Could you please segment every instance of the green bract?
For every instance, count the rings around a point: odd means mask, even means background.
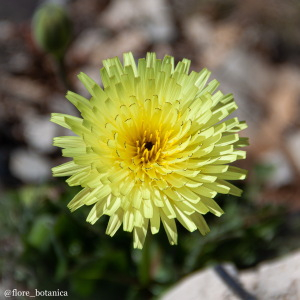
[[[69,18],[64,10],[61,6],[52,3],[48,3],[43,5],[38,9],[34,15],[32,24],[34,37],[38,45],[44,50],[52,54],[58,58],[62,57],[71,38],[71,23]]]

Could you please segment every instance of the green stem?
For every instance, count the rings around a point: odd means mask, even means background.
[[[150,270],[151,264],[151,253],[150,249],[151,241],[149,233],[146,238],[146,240],[143,249],[142,248],[141,258],[139,262],[138,269],[138,274],[140,282],[142,287],[147,287],[151,281],[151,274]]]
[[[57,62],[58,74],[60,79],[62,83],[67,90],[72,90],[72,88],[69,81],[68,81],[66,73],[66,69],[65,64],[64,55],[59,55],[61,56],[55,56],[56,64]]]

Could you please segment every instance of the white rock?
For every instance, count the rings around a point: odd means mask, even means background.
[[[164,41],[164,42],[172,40],[176,34],[175,29],[171,15],[168,11],[168,8],[164,0],[154,0],[150,1],[146,0],[114,0],[106,11],[100,17],[100,21],[103,26],[106,26],[115,30],[120,30],[135,25],[143,29],[151,41]]]
[[[227,265],[226,268],[229,273],[240,282],[244,289],[261,300],[300,300],[300,251],[298,251],[278,260],[264,263],[255,269],[240,272],[237,276],[235,268],[231,265]],[[194,300],[198,299],[213,300],[234,300],[239,299],[232,293],[215,272],[211,268],[189,276],[180,282],[163,296],[161,300]]]
[[[259,297],[259,299],[268,300],[281,299],[296,300],[300,300],[300,252],[297,252],[278,261],[272,262],[265,264],[261,265],[258,271],[257,282],[257,294]]]
[[[54,123],[50,122],[50,116],[36,116],[38,115],[32,116],[32,115],[27,117],[24,121],[24,135],[29,145],[36,149],[40,152],[45,153],[51,153],[56,149],[52,145],[53,141],[53,137],[55,137],[57,133],[57,127]]]
[[[213,269],[208,269],[201,272],[196,273],[187,277],[180,282],[162,297],[162,300],[196,300],[200,299],[211,300],[239,300],[231,291]],[[225,269],[232,275],[236,273],[235,268],[231,265],[224,265]]]
[[[239,274],[239,280],[243,286],[245,290],[252,293],[252,294],[256,293],[257,287],[257,273],[252,270],[248,270],[250,271],[244,271]]]
[[[274,150],[264,153],[262,157],[261,158],[263,163],[269,165],[273,167],[273,171],[272,171],[267,179],[267,184],[271,187],[280,187],[286,185],[294,181],[294,176],[293,171],[286,157],[281,151],[274,149]]]
[[[11,153],[10,160],[10,169],[13,175],[24,182],[29,183],[33,183],[37,184],[47,181],[51,176],[51,166],[49,161],[45,157],[30,150],[24,149],[17,149]]]
[[[139,0],[138,2],[141,10],[145,17],[141,21],[145,20],[146,22],[144,23],[145,29],[149,36],[152,42],[165,42],[170,41],[174,38],[176,33],[175,29],[171,15],[166,4],[164,0],[154,0],[150,1],[146,0]]]

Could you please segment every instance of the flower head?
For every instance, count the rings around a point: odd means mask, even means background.
[[[93,224],[104,214],[110,216],[106,233],[113,236],[122,224],[125,231],[133,232],[135,248],[142,248],[149,226],[153,235],[159,232],[161,222],[172,245],[177,243],[176,219],[189,231],[199,230],[204,235],[209,229],[202,215],[210,212],[218,216],[224,212],[213,199],[218,193],[229,194],[240,196],[242,191],[226,180],[245,179],[246,171],[227,164],[245,158],[245,152],[239,149],[247,144],[247,140],[236,134],[247,126],[236,118],[221,121],[238,108],[232,95],[223,95],[220,91],[214,92],[219,84],[215,79],[207,84],[210,72],[204,68],[201,72],[189,72],[190,60],[184,59],[175,66],[173,57],[167,56],[162,60],[157,59],[155,53],[148,53],[146,59],[140,59],[137,66],[131,53],[125,53],[123,66],[117,57],[103,61],[104,66],[100,71],[104,89],[82,72],[78,77],[92,96],[90,100],[71,92],[67,92],[67,99],[77,107],[81,114],[82,118],[56,113],[52,115],[52,121],[73,131],[77,136],[67,136],[54,138],[54,145],[63,148],[62,152],[64,157],[72,157],[71,161],[53,168],[53,176],[71,176],[66,182],[71,186],[80,185],[84,188],[72,199],[68,206],[73,211],[84,205],[93,205],[86,221]]]

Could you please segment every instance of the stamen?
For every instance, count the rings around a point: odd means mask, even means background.
[[[143,123],[143,129],[141,130],[140,135],[135,141],[136,151],[135,156],[137,160],[139,160],[138,164],[144,168],[147,166],[147,168],[153,164],[151,163],[157,163],[158,160],[160,160],[163,154],[162,153],[167,145],[169,138],[171,134],[172,130],[165,131],[162,127],[162,123],[155,129],[150,129],[146,127],[147,125]]]

